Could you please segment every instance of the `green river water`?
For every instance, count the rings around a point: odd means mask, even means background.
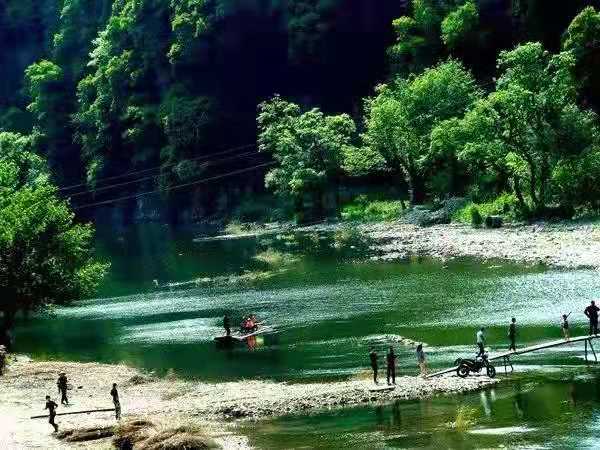
[[[456,357],[474,355],[474,333],[480,325],[488,326],[488,341],[492,351],[507,348],[506,331],[511,315],[517,318],[520,346],[560,337],[559,315],[572,310],[573,335],[584,333],[583,307],[600,293],[600,273],[592,271],[558,271],[487,262],[456,261],[445,264],[421,258],[391,263],[369,261],[368,242],[359,241],[352,232],[275,235],[227,241],[193,243],[193,233],[155,225],[145,225],[123,231],[99,230],[98,252],[112,261],[112,270],[98,297],[20,323],[16,331],[17,351],[29,353],[38,358],[127,363],[162,375],[171,370],[181,376],[213,381],[260,378],[298,382],[348,379],[368,367],[368,346],[376,346],[382,354],[390,343],[395,344],[400,374],[416,374],[414,350],[395,342],[402,336],[425,343],[432,368],[450,366]],[[384,406],[330,411],[267,420],[242,428],[259,448],[529,448],[600,448],[600,370],[584,364],[582,343],[520,357],[515,364],[516,372],[494,388],[481,392]],[[259,339],[255,348],[216,349],[212,337],[221,334],[222,317],[226,311],[236,319],[251,311],[276,328],[276,332]],[[272,277],[262,277],[250,284],[222,283],[208,287],[163,286],[196,278],[241,274],[247,271],[266,271],[274,269],[253,257],[268,248],[295,254],[296,260]],[[472,425],[457,430],[449,424],[467,418]],[[164,288],[154,288],[153,279]]]

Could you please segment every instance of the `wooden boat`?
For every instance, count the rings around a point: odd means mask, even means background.
[[[273,328],[269,326],[260,326],[255,330],[248,333],[243,333],[239,331],[235,332],[228,336],[227,335],[223,335],[215,337],[214,339],[217,343],[240,342],[245,342],[248,338],[268,333],[273,331]]]

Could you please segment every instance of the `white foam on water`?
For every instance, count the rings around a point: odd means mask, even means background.
[[[501,435],[508,434],[525,433],[529,433],[537,431],[537,429],[524,426],[517,426],[513,427],[506,427],[492,428],[476,429],[468,431],[470,434],[481,435]]]
[[[215,326],[215,319],[211,318],[197,318],[175,321],[146,324],[142,325],[125,327],[121,341],[127,343],[131,342],[152,343],[189,343],[206,341],[210,341],[217,335],[223,332],[222,327]]]

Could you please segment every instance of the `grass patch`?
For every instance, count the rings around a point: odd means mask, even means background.
[[[297,257],[289,253],[281,252],[272,248],[268,248],[268,249],[261,252],[254,256],[254,259],[258,261],[263,263],[272,268],[279,268],[283,267],[288,266],[298,261]]]
[[[120,450],[127,450],[131,449],[142,450],[192,450],[215,449],[222,448],[212,440],[200,426],[194,423],[180,424],[172,424],[156,425],[148,421],[142,420],[136,421],[126,422],[117,426],[115,430],[115,438],[113,442],[114,447]]]
[[[341,214],[343,220],[350,221],[370,222],[383,221],[393,221],[398,219],[403,215],[404,209],[400,200],[371,200],[365,195],[359,195],[350,203],[343,206]]]
[[[250,223],[242,223],[236,220],[230,222],[226,225],[224,229],[224,233],[228,235],[243,235],[257,231],[259,228]]]
[[[453,422],[447,424],[448,427],[453,429],[459,432],[463,432],[467,431],[471,428],[476,424],[477,412],[475,408],[464,405],[460,405],[457,410],[456,420]]]
[[[469,202],[463,207],[457,210],[452,216],[452,221],[466,224],[470,224],[477,227],[482,224],[486,217],[491,216],[502,216],[504,220],[510,222],[519,218],[519,211],[516,197],[512,194],[506,193],[489,202],[479,203]]]

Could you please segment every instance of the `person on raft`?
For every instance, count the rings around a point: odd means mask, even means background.
[[[241,326],[242,332],[249,333],[257,330],[258,326],[258,322],[255,315],[252,315],[245,317],[241,324]]]

